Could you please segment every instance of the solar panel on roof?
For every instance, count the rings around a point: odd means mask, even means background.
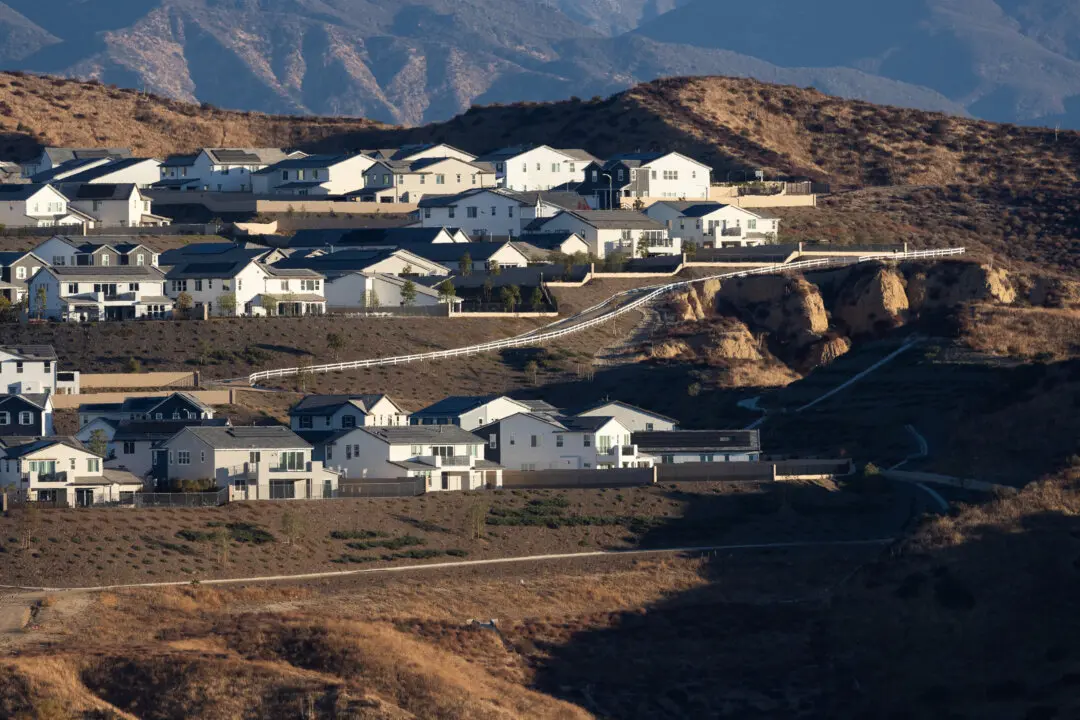
[[[111,184],[88,184],[80,187],[78,191],[79,198],[84,199],[95,199],[110,198],[115,194],[116,186]]]
[[[194,263],[186,265],[182,270],[187,273],[198,273],[202,272],[209,273],[225,272],[230,270],[237,264],[233,262],[224,262],[220,263]]]
[[[230,163],[261,163],[258,156],[242,150],[218,150],[213,153],[220,161]]]

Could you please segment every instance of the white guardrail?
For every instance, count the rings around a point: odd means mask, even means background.
[[[848,265],[885,259],[899,260],[935,258],[960,255],[966,251],[965,247],[900,253],[894,252],[864,255],[857,258],[830,258],[775,264],[661,285],[636,288],[618,293],[590,308],[572,316],[511,338],[448,350],[312,366],[304,368],[284,368],[253,373],[246,379],[253,387],[263,380],[294,376],[300,373],[323,373],[452,358],[511,348],[533,346],[591,328],[648,304],[673,291],[709,280],[726,279]],[[640,298],[589,319],[581,319],[601,310],[620,298],[644,292]]]

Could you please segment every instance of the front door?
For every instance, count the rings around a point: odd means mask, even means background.
[[[94,493],[93,489],[75,489],[76,501],[76,505],[79,507],[89,507],[93,505],[94,499]]]

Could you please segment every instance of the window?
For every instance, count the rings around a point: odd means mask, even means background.
[[[423,445],[410,445],[410,456],[414,457],[423,455]]]
[[[441,185],[445,184],[445,175],[441,174],[437,174],[435,177],[435,181],[437,185]]]
[[[592,173],[592,181],[594,182],[598,182],[599,178],[599,172],[595,170]]]
[[[611,436],[606,436],[602,435],[597,438],[597,451],[605,453],[610,451],[613,445]]]
[[[478,217],[478,208],[474,206],[466,207],[467,213],[467,218],[474,218],[474,219]]]
[[[138,283],[129,283],[128,287],[129,291],[134,292],[139,291],[140,289],[140,284]]]
[[[456,180],[457,184],[461,184],[461,178],[462,178],[461,174],[457,174],[456,176]]]
[[[511,218],[515,217],[514,216],[514,207],[509,205],[508,210],[508,216]]]
[[[53,256],[52,261],[52,265],[57,266],[64,266],[66,263],[66,258],[63,256]]]
[[[474,185],[477,183],[477,174],[473,174],[471,177],[471,184]]]
[[[383,175],[382,184],[385,186],[390,186],[391,184],[391,175],[389,174],[385,174]]]
[[[700,462],[705,463],[710,463],[714,461],[714,455],[708,454],[703,454],[699,456]]]
[[[583,435],[583,447],[592,447],[592,435]]]
[[[258,464],[261,460],[261,453],[258,451],[250,451],[249,454],[249,463]]]
[[[318,291],[320,288],[320,280],[301,280],[300,283],[302,291]]]
[[[426,182],[426,175],[421,174],[420,176],[419,174],[419,184],[425,184]]]
[[[757,220],[755,219],[748,219],[747,229],[752,230],[756,229],[757,227]]]
[[[647,432],[651,432],[654,431],[654,423],[646,423],[645,428]]]
[[[497,449],[497,434],[490,434],[489,437],[488,445],[490,449]]]
[[[624,170],[620,168],[617,172],[617,178],[620,182],[624,180]]]
[[[172,280],[172,292],[187,292],[187,280]]]
[[[351,460],[352,458],[352,446],[347,444],[345,447],[345,459],[347,460]]]
[[[674,464],[674,455],[661,455],[661,464]]]
[[[290,289],[289,280],[282,280],[281,283],[281,288],[283,291],[287,291]]]
[[[27,275],[27,269],[21,266],[16,268],[16,278],[22,280],[26,279]]]
[[[287,169],[286,171],[282,171],[282,179],[283,181],[287,181],[289,179],[289,175]]]
[[[303,451],[287,451],[281,453],[279,457],[279,469],[283,471],[296,471],[305,469],[305,459]]]
[[[424,217],[425,219],[429,219],[432,217],[432,213],[431,208],[424,208]]]
[[[562,434],[558,434],[557,436],[556,434],[556,447],[564,447],[564,437]]]
[[[203,281],[200,279],[198,279],[194,281],[194,287],[195,291],[202,291],[203,289]]]
[[[442,482],[442,490],[449,490],[449,477],[445,474],[441,474]]]
[[[155,413],[154,417],[156,420],[160,420],[164,419],[163,417],[163,413],[159,412]]]
[[[313,169],[312,172],[312,179],[315,180],[319,179],[319,170],[317,169]]]
[[[448,217],[452,219],[455,218],[456,214],[456,208],[452,206],[448,208]]]
[[[509,444],[512,446],[516,444],[516,435],[512,433],[511,433],[509,437]]]
[[[663,180],[678,180],[678,170],[663,170]],[[655,171],[654,173],[654,180],[655,178]]]
[[[105,254],[103,254],[101,258],[102,262],[101,265],[106,267],[110,265],[110,259],[109,255]]]
[[[540,440],[539,436],[535,435],[531,435],[531,447],[535,448],[540,446]]]
[[[123,454],[127,455],[131,455],[135,453],[135,443],[130,441],[123,442],[122,450]]]
[[[342,417],[342,428],[355,428],[357,425],[357,419],[355,415],[346,415]]]
[[[527,173],[528,171],[528,164],[526,163],[522,163],[522,171],[523,173]]]
[[[5,411],[0,413],[0,425],[9,425],[11,421],[10,413]]]
[[[559,173],[561,170],[561,164],[559,163],[553,163],[551,166],[551,171],[554,173]]]
[[[16,364],[16,374],[20,374],[24,372],[24,363],[21,361],[17,361]]]
[[[177,453],[177,465],[190,465],[190,451],[184,450],[179,450]]]
[[[497,207],[492,205],[491,210],[491,216],[494,217],[497,215]]]

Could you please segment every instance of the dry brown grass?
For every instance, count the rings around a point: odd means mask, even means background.
[[[974,350],[992,355],[1030,360],[1035,359],[1045,362],[1064,360],[1080,355],[1080,311],[1072,309],[1035,308],[980,305],[960,314],[961,336],[964,342]]]

